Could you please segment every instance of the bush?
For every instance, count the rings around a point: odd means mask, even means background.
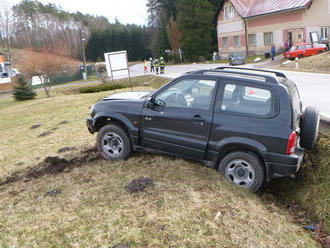
[[[18,85],[14,87],[13,93],[13,97],[18,101],[22,101],[27,100],[34,99],[36,95],[36,93],[31,87],[27,82],[24,77],[20,76],[19,78],[18,76],[17,83]]]
[[[79,88],[79,92],[82,93],[92,93],[104,91],[110,91],[110,90],[126,88],[126,86],[122,85],[114,85],[114,86],[109,84],[105,84],[105,85],[92,86],[84,87]]]

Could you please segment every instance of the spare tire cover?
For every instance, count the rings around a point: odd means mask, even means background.
[[[300,134],[300,146],[306,149],[311,150],[315,145],[317,141],[319,126],[319,112],[317,108],[315,107],[307,107],[304,112],[303,116],[301,117],[300,126],[301,131]]]

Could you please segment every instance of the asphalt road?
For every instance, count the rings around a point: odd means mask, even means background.
[[[304,107],[309,106],[315,106],[319,108],[323,116],[330,118],[330,74],[311,73],[290,71],[281,71],[290,79],[292,79],[296,84],[300,93],[301,97]],[[226,65],[227,64],[191,64],[187,65],[166,66],[164,77],[174,78],[179,76],[187,72],[196,70],[213,68]],[[131,77],[139,76],[143,75],[143,65],[141,64],[130,67]],[[244,67],[257,68],[255,67],[272,70],[267,62],[259,64],[253,64],[247,65]]]

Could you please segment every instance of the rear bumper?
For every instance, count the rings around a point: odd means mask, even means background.
[[[88,129],[91,134],[94,134],[95,132],[95,120],[93,118],[89,117],[86,119],[86,124]]]
[[[268,179],[270,179],[276,177],[281,177],[295,174],[299,169],[302,161],[303,159],[304,152],[303,150],[299,150],[296,154],[290,155],[286,155],[271,153],[265,153],[264,158],[267,168]]]

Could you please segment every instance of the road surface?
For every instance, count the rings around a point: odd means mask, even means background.
[[[305,106],[314,106],[318,107],[323,115],[330,118],[330,74],[311,73],[290,71],[286,71],[276,70],[283,72],[288,78],[293,80],[296,84],[299,90],[304,107]],[[174,78],[179,76],[187,72],[196,70],[205,69],[215,68],[219,66],[224,66],[227,64],[191,64],[187,65],[180,65],[168,66],[166,67],[164,77]],[[130,70],[133,77],[143,75],[143,64],[137,64],[139,65],[132,66]],[[273,70],[267,63],[263,64],[255,64],[245,65],[245,67],[254,68],[259,68]]]

